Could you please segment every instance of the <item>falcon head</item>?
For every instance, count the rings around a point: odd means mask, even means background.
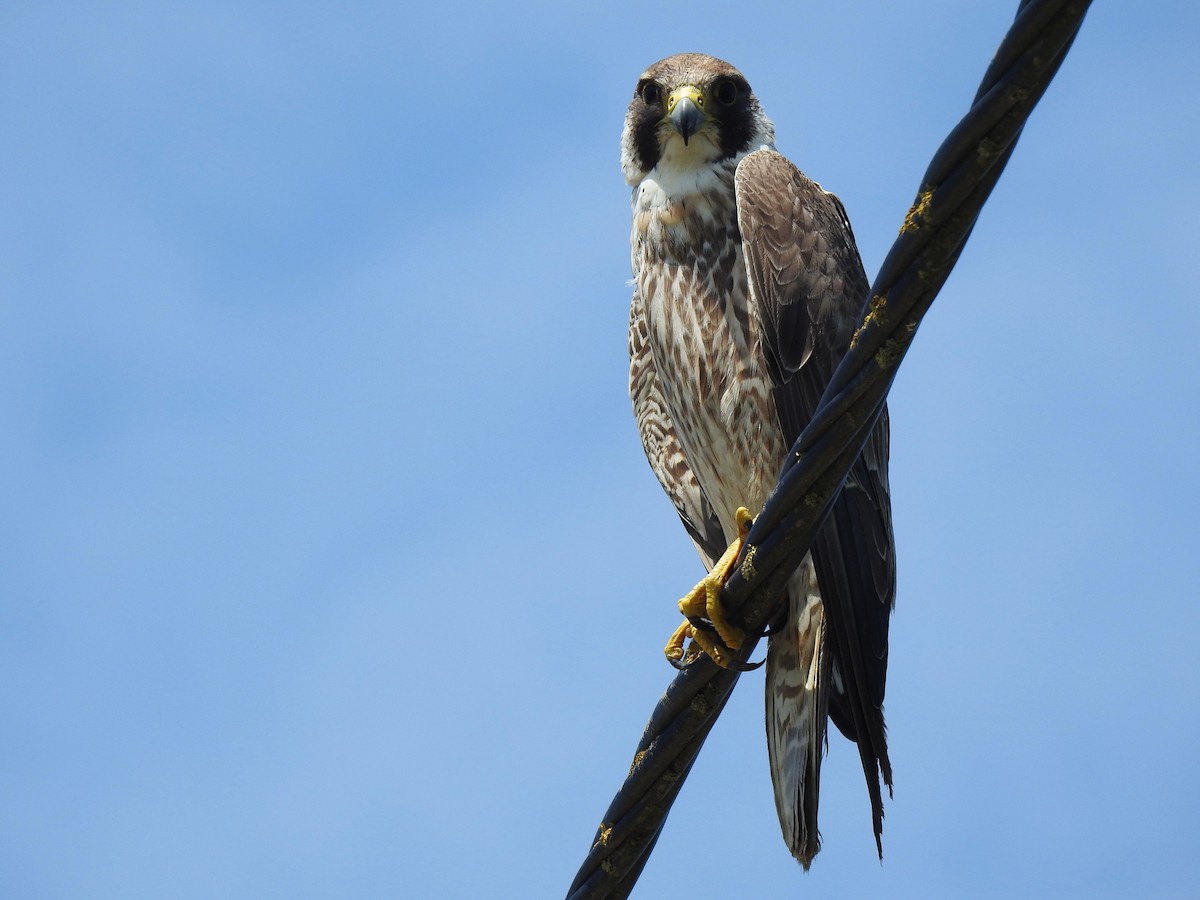
[[[627,183],[636,185],[661,163],[678,170],[697,169],[722,160],[737,158],[759,147],[774,145],[774,130],[744,76],[732,65],[708,55],[689,53],[669,57],[650,66],[639,79],[627,113],[622,138],[622,167]]]

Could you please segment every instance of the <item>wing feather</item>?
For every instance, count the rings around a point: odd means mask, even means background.
[[[807,178],[781,154],[765,149],[749,154],[738,166],[735,182],[739,224],[751,293],[762,327],[762,350],[770,374],[780,424],[787,443],[792,444],[809,421],[856,325],[870,287],[841,201]],[[891,773],[882,708],[886,677],[888,624],[895,594],[895,557],[887,476],[888,426],[886,409],[852,470],[812,548],[832,651],[829,712],[838,728],[857,744],[871,799],[877,845],[883,824],[880,779],[891,789]]]

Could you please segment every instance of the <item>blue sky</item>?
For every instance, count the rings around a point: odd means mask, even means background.
[[[681,50],[706,50],[740,66],[777,124],[779,148],[845,201],[871,275],[895,235],[930,155],[966,107],[1017,3],[906,3],[706,4],[351,4],[6,4],[0,14],[0,398],[0,893],[10,898],[552,897],[564,894],[671,671],[660,656],[677,598],[699,575],[696,557],[643,461],[625,393],[629,197],[618,167],[619,128],[637,75],[652,61]],[[1101,1],[1039,109],[892,390],[892,478],[900,572],[886,708],[897,792],[887,808],[882,866],[874,858],[867,797],[850,744],[833,737],[821,791],[824,850],[806,876],[784,851],[769,794],[759,675],[744,678],[684,788],[635,896],[726,896],[745,883],[762,896],[1179,896],[1200,891],[1195,847],[1200,698],[1197,522],[1200,316],[1194,297],[1199,12],[1193,3],[1159,3],[1153,16]]]

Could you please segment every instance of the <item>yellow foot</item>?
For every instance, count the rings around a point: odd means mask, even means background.
[[[731,652],[740,648],[745,638],[745,632],[728,622],[720,603],[720,588],[730,576],[754,519],[748,509],[740,506],[735,513],[739,537],[733,542],[707,575],[677,604],[684,617],[703,618],[712,623],[715,633],[695,626],[686,619],[671,636],[665,648],[665,655],[674,662],[683,659],[685,642],[689,637],[720,666],[728,668],[733,661]]]

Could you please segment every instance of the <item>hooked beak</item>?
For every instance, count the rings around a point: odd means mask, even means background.
[[[704,110],[706,99],[703,93],[693,85],[686,85],[670,93],[667,103],[667,118],[682,138],[685,146],[703,123],[705,115]]]

